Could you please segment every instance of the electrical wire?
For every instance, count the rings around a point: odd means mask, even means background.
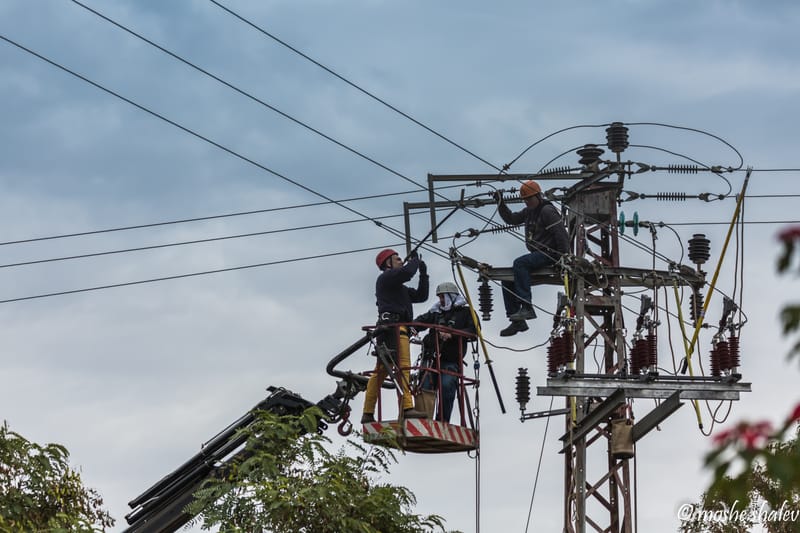
[[[659,147],[647,145],[630,144],[630,147],[637,148],[641,148],[664,152],[679,157],[685,158],[685,159],[705,168],[710,171],[711,167],[702,163],[690,157],[683,154]],[[723,176],[721,172],[713,171],[711,172],[721,178],[728,186],[728,191],[721,196],[729,196],[732,191],[732,185],[728,179]],[[739,155],[740,159],[741,155]]]
[[[799,224],[800,220],[769,220],[767,221],[743,221],[742,225],[746,226],[752,224],[758,225],[767,224]],[[730,221],[726,222],[705,222],[700,221],[696,222],[670,222],[669,225],[676,226],[680,226],[682,225],[687,226],[710,225],[730,225]]]
[[[576,129],[587,128],[597,128],[610,126],[609,122],[604,124],[594,124],[576,125],[561,129],[549,134],[542,138],[534,142],[521,151],[517,156],[504,166],[504,170],[507,170],[526,153],[534,147],[548,139],[564,132]]]
[[[331,203],[334,203],[385,229],[396,236],[402,235],[398,230],[384,225],[373,218],[363,214],[304,185],[248,158],[228,148],[145,107],[67,68],[43,56],[4,36],[0,35],[1,39],[78,78],[162,120],[233,155],[266,171],[294,185],[320,197]],[[540,141],[538,141],[526,149],[523,153],[528,150]],[[565,131],[573,127],[558,131]],[[75,3],[79,5],[84,6],[78,2]]]
[[[26,243],[86,236],[107,233],[140,229],[162,226],[220,219],[257,214],[328,205],[338,202],[343,203],[363,200],[384,198],[392,196],[406,195],[418,192],[417,190],[386,193],[335,200],[292,205],[273,208],[269,208],[189,218],[125,226],[46,236],[20,239],[4,242],[0,242],[0,246],[12,245]],[[460,185],[451,185],[442,188],[453,188],[460,187]]]
[[[75,4],[161,51],[175,59],[220,83],[243,96],[263,106],[302,127],[316,134],[359,157],[425,190],[425,186],[376,160],[330,136],[281,110],[261,99],[214,74],[138,33],[122,24],[76,0],[70,0]]]
[[[403,232],[385,225],[379,221],[321,193],[244,155],[170,119],[165,116],[142,105],[60,64],[1,34],[0,39],[77,78],[135,107],[140,110],[169,124],[239,159],[271,174],[303,190],[323,199],[374,223],[397,237],[403,237]],[[444,253],[439,250],[438,255],[446,257]]]
[[[742,168],[744,164],[743,158],[740,152],[728,142],[722,138],[709,132],[694,128],[674,125],[665,123],[651,122],[632,122],[623,124],[627,126],[655,126],[694,132],[716,139],[730,148],[739,158],[739,165],[732,170],[738,170]]]
[[[229,88],[291,121],[337,145],[402,179],[417,186],[422,190],[428,190],[424,185],[353,148],[269,104],[263,100],[215,75],[192,62],[156,43],[122,24],[76,0],[70,0],[75,4],[128,33],[167,54],[175,59],[222,84]],[[469,209],[463,209],[478,218],[486,220],[483,216]],[[488,218],[487,225],[493,223]],[[444,198],[441,194],[437,193],[437,195]]]
[[[367,96],[407,119],[455,147],[494,169],[503,172],[500,168],[457,143],[389,103],[370,92],[353,82],[316,60],[267,31],[246,18],[215,0],[208,0],[213,4],[246,24],[254,29],[307,60]]]
[[[336,202],[344,203],[354,201],[377,199],[412,194],[420,191],[414,190],[385,193],[341,199],[334,201],[325,201],[270,208],[229,213],[141,224],[70,233],[20,239],[0,242],[0,246],[4,246],[50,240],[69,238],[163,226],[243,216],[288,210],[329,205]],[[689,222],[659,223],[675,232],[670,226],[681,225],[714,225],[729,224],[729,222]],[[784,220],[782,221],[743,221],[742,224],[798,224],[800,220]],[[788,194],[784,195],[746,195],[746,198],[794,197],[800,197],[800,195]],[[438,188],[441,189],[458,188],[462,185],[449,185]],[[522,240],[521,236],[517,233],[510,232]],[[470,241],[459,246],[459,248],[465,246]],[[458,238],[458,234],[454,234],[454,239]]]
[[[294,227],[232,235],[153,245],[106,251],[59,257],[4,264],[0,264],[0,269],[71,260],[105,256],[125,253],[145,251],[181,246],[260,236],[297,231],[330,227],[355,223],[366,222],[363,218]],[[402,217],[402,213],[375,218],[379,220]]]
[[[383,245],[370,247],[295,258],[271,261],[239,266],[160,277],[105,285],[26,296],[0,300],[0,304],[24,301],[73,294],[95,291],[114,288],[146,284],[164,281],[181,279],[221,273],[257,268],[325,258],[371,251],[385,248],[387,245]],[[388,246],[399,246],[405,243],[400,243]]]

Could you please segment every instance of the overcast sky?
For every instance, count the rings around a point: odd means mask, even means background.
[[[442,135],[429,132],[205,0],[129,2],[86,0],[87,5],[240,90],[232,89],[70,1],[1,1],[0,7],[0,178],[2,373],[0,417],[32,441],[64,443],[87,483],[102,494],[121,531],[128,501],[197,452],[202,444],[264,397],[267,385],[284,386],[315,402],[334,390],[335,380],[325,373],[326,363],[374,321],[375,249],[400,243],[395,234],[364,219],[391,216],[384,224],[402,230],[403,202],[426,201],[426,174],[487,173],[515,159],[527,146],[559,130],[584,124],[539,144],[514,163],[511,172],[535,172],[563,153],[552,165],[576,166],[575,147],[605,143],[604,123],[662,123],[701,130],[717,137],[659,126],[631,124],[625,159],[654,165],[689,164],[754,167],[745,208],[745,239],[732,239],[717,285],[723,293],[743,297],[742,372],[754,389],[734,405],[728,424],[743,418],[780,420],[797,397],[797,366],[788,362],[777,319],[780,307],[798,292],[796,280],[776,278],[777,231],[797,218],[798,172],[769,172],[800,167],[796,138],[800,81],[796,38],[800,9],[794,2],[705,1],[507,2],[262,1],[224,0],[225,6]],[[507,412],[503,416],[487,379],[481,389],[481,530],[524,532],[546,420],[519,423],[513,388],[517,367],[528,367],[535,387],[545,385],[545,348],[518,352],[491,348]],[[711,445],[687,404],[639,444],[636,465],[638,525],[646,531],[674,531],[678,505],[697,498],[710,479],[701,464]],[[658,253],[678,262],[692,233],[704,233],[712,240],[708,271],[715,269],[745,172],[717,176],[644,173],[625,182],[630,192],[728,195],[722,202],[633,200],[619,206],[627,217],[664,223],[655,242]],[[462,455],[402,456],[388,481],[409,487],[419,498],[418,512],[443,514],[449,527],[475,532],[475,460]],[[564,420],[552,419],[547,433],[529,531],[559,531],[562,522],[563,458],[557,451]],[[461,248],[463,254],[497,266],[508,266],[524,249],[514,236],[486,234]],[[487,339],[500,347],[528,348],[546,341],[551,321],[541,317],[527,333],[503,340],[497,334],[506,324],[497,290],[494,316],[484,324]],[[209,216],[274,209],[257,214],[14,244],[7,242]],[[259,232],[272,234],[19,266],[10,264]],[[621,244],[622,265],[648,267],[652,237],[645,231]],[[678,360],[682,356],[676,323],[662,311],[660,366],[672,370],[669,335]],[[34,296],[273,262],[281,264],[42,298]],[[424,251],[433,284],[453,279],[448,260]],[[483,224],[471,214],[459,214],[440,229],[445,236]],[[543,310],[553,309],[558,287],[536,287],[533,300]],[[280,208],[377,194],[382,198],[275,211]],[[431,229],[425,215],[412,218],[412,236],[421,238]],[[363,352],[348,360],[354,370],[367,370],[374,361]],[[721,296],[716,294],[708,312],[712,325],[719,320]],[[704,362],[713,332],[703,331],[698,345]],[[536,397],[528,410],[546,410],[550,397]],[[292,262],[288,260],[370,248],[362,252]],[[639,399],[633,413],[643,417],[654,405]],[[736,283],[736,256],[743,256],[743,282]],[[85,78],[81,79],[20,48],[24,47]],[[328,223],[342,223],[304,231],[275,231]],[[444,253],[454,242],[444,238],[435,247]],[[659,300],[674,310],[676,302],[662,292]],[[490,191],[473,185],[466,195]],[[636,294],[625,305],[638,310]],[[434,301],[414,307],[420,314]]]

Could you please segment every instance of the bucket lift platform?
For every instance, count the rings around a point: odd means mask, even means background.
[[[371,444],[398,448],[408,452],[423,453],[445,453],[469,451],[477,449],[478,445],[478,436],[477,431],[464,427],[430,419],[415,419],[377,421],[363,424],[362,431],[364,441]]]

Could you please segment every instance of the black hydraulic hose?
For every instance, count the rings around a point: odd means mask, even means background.
[[[366,384],[369,378],[347,371],[336,370],[335,367],[345,359],[364,346],[369,343],[372,337],[371,333],[367,333],[362,337],[331,359],[326,368],[327,373],[332,376],[342,379],[358,381]]]

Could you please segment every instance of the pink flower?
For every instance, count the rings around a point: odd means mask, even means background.
[[[721,432],[714,436],[713,443],[717,446],[724,446],[734,443],[742,443],[747,449],[751,449],[762,446],[769,438],[773,430],[772,425],[768,420],[755,423],[741,422],[733,428]]]
[[[779,240],[787,242],[800,239],[800,226],[791,226],[781,231],[778,235]]]
[[[725,446],[728,442],[736,439],[735,430],[733,429],[727,429],[729,430],[722,431],[716,434],[713,438],[713,444],[716,446]]]
[[[771,423],[765,421],[754,424],[744,426],[741,436],[741,440],[747,449],[752,449],[756,447],[760,447],[769,437],[772,432],[772,427]]]

